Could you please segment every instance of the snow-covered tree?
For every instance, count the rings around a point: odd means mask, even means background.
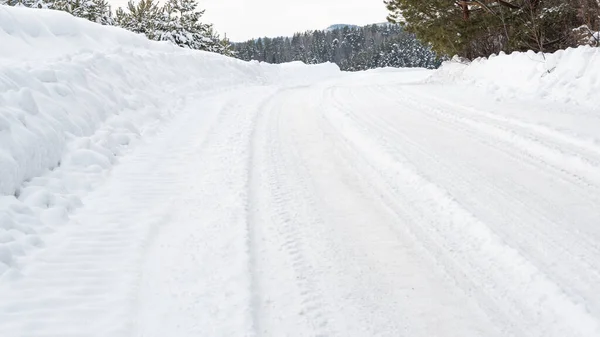
[[[202,23],[200,20],[205,10],[197,10],[198,4],[197,0],[167,0],[164,6],[160,6],[156,0],[129,0],[126,10],[118,8],[114,16],[107,0],[0,0],[0,4],[15,6],[20,6],[42,8],[49,8],[64,11],[76,16],[104,25],[116,25],[134,32],[144,34],[150,39],[160,41],[169,41],[181,47],[220,53],[231,57],[236,53],[228,39],[220,39],[210,24]]]
[[[324,31],[310,31],[303,33],[296,33],[291,37],[263,38],[235,44],[236,56],[244,60],[255,60],[273,63],[280,63],[294,61],[301,61],[307,63],[315,63],[330,62],[338,64],[342,70],[354,71],[380,67],[418,67],[435,68],[440,65],[440,60],[430,47],[417,40],[413,34],[407,33],[400,25],[386,24],[381,24],[362,27],[337,25]]]
[[[127,12],[121,8],[117,9],[116,14],[116,24],[121,27],[136,33],[144,34],[150,39],[156,39],[156,31],[161,24],[162,12],[157,3],[152,0],[141,0],[136,3],[132,0],[128,1]]]
[[[6,5],[10,6],[21,7],[36,8],[45,9],[49,8],[49,5],[46,1],[42,0],[0,0],[0,5]]]
[[[134,32],[145,34],[149,39],[160,41],[169,41],[181,47],[186,48],[228,54],[232,53],[228,40],[220,40],[210,24],[204,24],[200,20],[205,11],[197,9],[199,3],[195,0],[168,0],[162,8],[153,0],[142,0],[136,4],[130,0],[126,10],[118,9],[116,15],[116,21],[117,25]]]
[[[199,21],[204,12],[197,10],[198,3],[194,0],[168,0],[163,9],[161,15],[161,24],[158,28],[157,32],[157,40],[170,41],[182,47],[191,49],[206,50],[211,49],[214,44],[219,42],[213,39],[211,25],[205,24]]]
[[[51,3],[52,9],[65,11],[75,16],[87,19],[88,20],[105,25],[110,25],[114,24],[114,20],[111,8],[107,1],[108,0],[56,0]]]
[[[112,25],[114,21],[112,11],[110,6],[106,0],[0,0],[0,4],[12,6],[21,6],[30,8],[51,9],[65,11],[75,16],[87,19],[91,21],[105,25]]]

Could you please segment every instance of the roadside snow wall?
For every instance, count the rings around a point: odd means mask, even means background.
[[[33,178],[44,171],[68,163],[61,160],[68,143],[75,138],[90,136],[102,127],[111,128],[107,152],[114,152],[113,147],[127,142],[127,138],[143,131],[144,125],[168,113],[179,95],[185,91],[196,91],[200,94],[251,84],[276,85],[302,85],[334,75],[340,70],[334,65],[308,66],[301,64],[278,66],[255,63],[248,63],[214,54],[181,49],[168,44],[149,41],[144,37],[113,27],[104,27],[57,11],[24,9],[0,6],[0,137],[0,195],[13,194],[23,181]]]
[[[316,66],[293,64],[281,66],[242,61],[210,53],[182,49],[169,44],[150,41],[143,37],[118,28],[103,26],[57,11],[7,7],[0,5],[0,277],[15,265],[15,259],[42,243],[39,233],[51,230],[52,226],[65,221],[71,211],[81,205],[80,197],[90,190],[101,175],[112,166],[123,149],[144,134],[158,129],[161,121],[175,115],[189,96],[200,97],[242,86],[255,85],[290,86],[304,85],[340,74],[339,68],[331,64]]]
[[[461,63],[456,60],[445,62],[439,70],[429,80],[436,82],[466,82],[473,85],[485,88],[503,98],[509,99],[515,97],[521,98],[534,96],[534,98],[555,100],[597,108],[600,103],[600,49],[587,46],[558,51],[552,54],[546,54],[530,52],[522,53],[516,52],[509,55],[503,54],[486,58],[477,59],[469,63]]]

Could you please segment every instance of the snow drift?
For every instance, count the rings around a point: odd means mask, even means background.
[[[531,51],[525,53],[517,52],[507,55],[502,53],[498,56],[494,55],[488,58],[480,58],[468,63],[462,63],[455,59],[444,63],[440,69],[432,76],[431,81],[450,82],[462,81],[485,88],[507,99],[526,95],[557,100],[563,102],[597,107],[600,102],[600,96],[597,92],[600,88],[600,49],[587,46],[558,51],[552,54],[535,53]]]
[[[65,222],[70,212],[79,206],[81,196],[91,189],[114,163],[125,147],[147,133],[158,129],[161,121],[177,113],[191,91],[197,97],[241,86],[256,85],[301,85],[339,74],[339,67],[330,64],[310,67],[299,64],[280,66],[245,62],[215,54],[182,49],[170,44],[150,41],[143,37],[118,28],[101,26],[62,12],[0,6],[0,147],[0,276],[17,265],[14,257],[26,254],[35,246],[43,244],[40,235]]]

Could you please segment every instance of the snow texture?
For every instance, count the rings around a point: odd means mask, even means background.
[[[432,81],[445,82],[461,81],[483,87],[488,91],[508,100],[518,97],[527,97],[537,99],[550,99],[565,103],[582,104],[592,107],[600,105],[600,96],[598,92],[600,85],[600,49],[587,46],[583,46],[573,49],[561,50],[554,53],[515,52],[509,55],[502,54],[485,58],[480,58],[468,63],[459,62],[455,60],[445,62],[436,74],[432,77]]]
[[[597,49],[584,47],[548,55],[516,53],[468,63],[448,62],[438,71],[419,69],[383,69],[347,74],[331,64],[309,66],[299,63],[276,65],[242,61],[156,42],[120,29],[104,27],[59,12],[0,7],[0,46],[0,77],[0,333],[1,337],[74,336],[106,337],[295,336],[595,337],[600,335],[600,110],[596,94],[600,69]]]
[[[329,64],[307,67],[299,63],[276,66],[256,62],[248,63],[215,54],[185,50],[166,43],[155,42],[122,29],[98,25],[60,11],[38,10],[0,6],[0,45],[11,47],[0,50],[0,278],[14,268],[18,269],[15,256],[24,256],[43,243],[39,235],[66,221],[70,213],[81,204],[80,197],[95,186],[126,148],[145,134],[154,132],[160,125],[160,121],[171,118],[191,95],[208,95],[238,86],[280,84],[296,85],[305,84],[340,73],[337,66]]]

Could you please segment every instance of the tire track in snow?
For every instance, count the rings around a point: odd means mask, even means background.
[[[276,130],[277,140],[272,142],[274,150],[271,154],[277,157],[271,157],[273,168],[269,175],[270,189],[272,193],[272,207],[277,210],[275,214],[278,223],[283,225],[280,229],[284,241],[282,247],[288,255],[292,266],[297,276],[297,283],[300,289],[301,303],[300,314],[306,316],[313,330],[313,336],[322,337],[332,335],[328,331],[327,310],[324,304],[320,300],[321,296],[317,287],[312,278],[315,272],[307,258],[303,241],[308,237],[302,230],[306,225],[319,226],[322,220],[313,216],[309,216],[309,212],[303,212],[298,208],[304,208],[308,210],[316,210],[309,194],[303,189],[309,185],[306,176],[300,175],[301,167],[284,164],[286,160],[281,145],[284,136],[280,134],[281,128],[281,109],[275,116],[275,125],[272,125],[271,130]],[[284,187],[286,181],[296,181],[295,190]],[[294,156],[298,150],[293,148],[288,148],[288,153]],[[300,205],[296,203],[301,199],[308,205]],[[299,175],[292,179],[290,172],[295,172]],[[301,163],[296,154],[294,164]]]
[[[257,213],[259,212],[258,195],[258,189],[260,189],[258,178],[260,165],[256,158],[256,152],[259,151],[258,136],[258,131],[264,132],[263,122],[271,112],[272,106],[271,102],[280,90],[278,90],[259,104],[256,109],[252,130],[249,140],[249,152],[247,160],[247,185],[246,189],[247,193],[246,216],[247,245],[249,264],[251,303],[253,326],[253,334],[260,337],[262,334],[264,316],[263,303],[263,291],[260,273],[262,272],[259,259],[264,250],[261,253],[259,238],[262,233],[261,220]]]
[[[409,89],[411,96],[414,101],[430,105],[434,102],[443,106],[450,107],[456,112],[460,111],[462,117],[470,120],[483,122],[501,128],[510,132],[516,132],[517,129],[521,134],[529,139],[543,144],[544,142],[553,144],[552,148],[578,158],[589,163],[594,166],[600,166],[600,147],[594,138],[586,140],[562,131],[556,130],[550,127],[530,122],[522,121],[515,118],[503,116],[484,110],[478,109],[473,107],[463,106],[439,97]],[[386,92],[390,93],[390,88],[381,88],[380,93]],[[420,97],[419,101],[413,98]]]
[[[142,307],[151,308],[141,314],[138,321],[145,325],[138,335],[147,336],[162,336],[169,334],[180,336],[216,336],[235,335],[241,332],[246,336],[254,336],[257,322],[255,314],[255,280],[253,272],[254,257],[253,236],[248,223],[249,195],[249,165],[252,155],[252,135],[256,127],[258,107],[273,94],[273,88],[247,88],[238,94],[253,97],[242,105],[233,92],[219,98],[225,102],[215,125],[202,137],[194,138],[192,132],[187,132],[192,142],[186,146],[194,151],[183,174],[188,182],[184,195],[182,212],[174,218],[171,228],[163,233],[151,250],[144,278],[146,283],[139,294],[144,300]]]
[[[409,140],[391,127],[399,125],[393,120],[385,117],[382,112],[381,122],[374,127],[379,130],[386,130],[392,138],[399,137],[412,148],[417,148],[424,156],[434,161],[420,166],[434,166],[443,167],[454,176],[461,176],[463,182],[467,183],[474,178],[478,178],[479,189],[490,189],[489,195],[503,196],[506,206],[496,205],[497,217],[512,218],[512,223],[525,225],[520,227],[512,226],[505,232],[510,235],[520,231],[529,234],[525,238],[513,237],[513,241],[520,242],[520,250],[529,258],[534,260],[542,269],[553,270],[553,278],[576,303],[585,303],[587,299],[598,297],[590,284],[600,282],[600,266],[595,256],[599,256],[600,252],[593,233],[567,228],[559,224],[572,221],[569,216],[550,217],[547,211],[536,204],[527,204],[501,188],[492,180],[485,179],[470,167],[458,161],[452,162],[452,167],[443,162],[435,153],[424,148],[417,143]],[[598,199],[600,191],[596,186],[581,183],[580,179],[568,179],[573,174],[560,169],[555,169],[545,162],[537,159],[529,154],[520,155],[520,147],[510,151],[511,144],[500,146],[491,140],[496,137],[471,128],[467,125],[457,123],[454,118],[447,120],[437,114],[447,115],[451,112],[440,112],[440,108],[435,108],[436,113],[423,110],[424,102],[416,101],[414,106],[424,118],[428,118],[437,125],[448,125],[451,130],[458,130],[484,144],[521,162],[528,163],[544,174],[548,173],[567,174],[567,179],[558,178],[556,180],[581,187],[571,191],[591,203]],[[570,260],[569,263],[558,264],[555,260],[542,261],[547,258],[544,248],[552,245],[553,250],[560,253],[564,260]],[[526,194],[535,194],[540,192],[523,187]],[[502,214],[497,210],[510,209],[514,211]],[[591,312],[600,312],[600,307],[591,307]],[[409,97],[404,103],[412,106],[413,102]],[[536,243],[532,244],[527,238],[536,237]],[[446,184],[457,185],[457,181],[449,180]],[[506,231],[503,227],[496,227],[496,231]],[[538,247],[532,253],[530,246]],[[540,226],[532,226],[535,222],[540,222]],[[467,171],[469,176],[464,175]],[[560,232],[560,236],[555,235]]]
[[[442,126],[447,124],[452,126],[451,130],[460,130],[465,134],[490,147],[520,162],[526,163],[545,173],[549,172],[561,175],[559,180],[572,185],[575,184],[581,188],[573,191],[583,198],[590,199],[590,202],[600,201],[597,196],[600,195],[600,189],[596,186],[587,183],[581,184],[582,180],[577,176],[563,169],[557,168],[546,162],[542,161],[528,153],[521,155],[521,148],[515,148],[511,151],[511,145],[507,144],[500,146],[495,142],[489,141],[496,138],[492,135],[475,131],[467,126],[457,122],[453,119],[447,120],[442,118],[435,114],[422,109],[424,103],[420,101],[413,101],[409,99],[403,102],[404,106],[406,103],[415,104],[413,109],[420,109],[419,114],[425,118],[429,118],[434,124]],[[437,157],[434,153],[428,152],[417,143],[400,134],[398,131],[394,130],[395,121],[380,117],[382,123],[374,124],[373,128],[386,130],[391,137],[402,137],[403,142],[407,142],[413,147],[419,148],[422,153],[431,158]],[[554,220],[546,219],[549,223],[555,225],[555,229],[563,231],[563,235],[577,237],[577,241],[586,243],[588,248],[598,253],[598,248],[593,237],[583,235],[577,231],[568,230],[558,227]],[[453,163],[453,165],[462,167],[461,171],[454,168],[454,174],[464,176],[464,172],[469,172],[469,174],[477,174],[473,170],[460,163]],[[491,181],[482,179],[481,183],[488,185],[496,192],[505,194],[508,199],[512,197]],[[435,164],[445,166],[449,170],[453,170],[452,168],[442,162],[437,158]],[[542,210],[532,209],[533,215],[543,216]],[[547,235],[545,231],[537,231],[535,234],[543,237]],[[441,113],[439,107],[434,110]],[[534,191],[527,190],[528,194]],[[380,91],[372,91],[375,94]],[[513,198],[516,202],[520,200]],[[524,214],[530,217],[531,214]],[[554,242],[559,246],[559,242]],[[503,141],[500,138],[498,142]],[[466,176],[464,181],[468,180]]]
[[[476,306],[450,284],[428,258],[423,258],[423,254],[398,226],[408,221],[407,217],[400,216],[379,200],[381,192],[372,188],[382,181],[371,176],[365,176],[364,171],[356,167],[356,158],[323,117],[329,109],[328,97],[323,97],[323,88],[316,87],[295,92],[287,101],[295,102],[301,97],[307,104],[287,103],[278,128],[287,137],[288,153],[290,172],[296,172],[306,178],[301,180],[310,196],[308,204],[303,213],[316,214],[321,221],[314,223],[304,221],[303,231],[309,254],[311,266],[315,271],[314,285],[320,289],[321,301],[328,308],[327,317],[333,336],[430,336],[444,330],[447,336],[499,336],[498,332]],[[292,198],[308,199],[301,194]],[[295,181],[292,176],[285,181]]]
[[[392,96],[397,98],[392,100],[399,106],[403,106],[408,103],[412,108],[437,122],[451,124],[468,133],[480,141],[521,161],[525,161],[537,167],[543,171],[552,170],[557,172],[560,178],[570,183],[578,185],[584,189],[593,189],[595,193],[587,192],[593,199],[600,189],[600,148],[593,144],[545,127],[519,121],[509,118],[500,117],[484,111],[477,111],[473,108],[464,107],[427,94],[419,93],[413,89],[409,91],[411,95],[401,94],[402,99],[397,99],[399,92],[379,86],[377,90],[366,88],[374,95],[384,98]]]
[[[72,220],[36,259],[24,269],[22,278],[0,286],[0,333],[3,337],[66,336],[163,336],[173,334],[179,336],[223,336],[235,331],[248,331],[250,325],[247,293],[239,285],[247,285],[247,270],[245,244],[239,230],[244,227],[242,196],[246,164],[243,156],[248,146],[249,122],[250,114],[233,100],[227,101],[221,111],[219,97],[214,97],[213,103],[202,100],[182,113],[156,137],[148,139],[120,162],[105,183],[84,200],[85,205],[73,215]],[[265,89],[249,88],[256,98],[264,95]],[[226,206],[218,211],[211,214],[211,206]],[[205,163],[197,157],[204,155],[212,160]],[[206,190],[216,192],[213,200],[206,194]],[[174,236],[178,239],[176,247],[170,241]],[[218,269],[218,262],[229,264]],[[210,262],[211,254],[220,258]],[[226,93],[224,97],[233,98],[233,93]],[[181,313],[179,317],[173,317],[171,313]],[[212,182],[211,177],[224,179]],[[185,277],[202,275],[199,279]],[[169,333],[161,333],[170,328]]]
[[[436,114],[434,118],[447,123],[454,123],[473,133],[477,132],[486,136],[479,139],[492,145],[489,139],[494,139],[502,143],[503,147],[493,144],[498,149],[503,149],[506,153],[511,153],[510,149],[517,149],[527,160],[541,162],[546,170],[550,168],[560,172],[563,176],[580,185],[598,190],[600,183],[600,151],[594,146],[544,129],[543,134],[549,134],[556,137],[551,139],[546,135],[541,135],[539,129],[535,134],[531,126],[526,127],[516,122],[503,122],[509,125],[503,125],[501,119],[488,117],[483,114],[479,116],[468,116],[467,114],[472,112],[467,108],[461,108],[456,105],[437,101],[436,99],[424,98],[418,100],[407,98],[402,101],[396,101],[406,104],[406,99],[410,100],[413,105],[420,106],[424,113]],[[451,109],[441,109],[440,104],[446,107],[451,107]],[[436,102],[437,106],[431,103]]]
[[[570,298],[575,303],[584,307],[591,314],[600,312],[600,308],[596,305],[598,297],[597,293],[590,285],[600,282],[600,266],[596,257],[600,255],[594,234],[565,227],[564,224],[572,221],[570,216],[551,217],[546,210],[535,205],[527,204],[492,183],[481,180],[484,186],[488,185],[494,194],[502,195],[511,205],[501,209],[515,209],[515,205],[520,205],[521,212],[511,212],[497,215],[507,218],[512,218],[515,224],[522,224],[521,231],[530,232],[526,238],[514,237],[512,241],[521,242],[521,250],[525,249],[525,255],[543,270],[551,270],[552,274],[546,273]],[[552,168],[541,166],[532,158],[527,155],[523,157],[519,156],[519,151],[507,151],[492,142],[485,136],[480,135],[467,128],[463,125],[450,122],[454,130],[462,130],[487,145],[512,157],[525,162],[530,158],[538,169],[542,172],[555,172]],[[600,193],[596,186],[587,184],[580,185],[580,180],[557,180],[579,185],[581,189],[573,189],[572,192],[577,192],[583,200],[589,200],[590,204]],[[549,247],[560,256],[560,260],[547,260],[546,248]],[[462,170],[456,171],[457,176],[461,172],[469,172],[469,168],[465,166]],[[424,153],[433,158],[431,151],[420,149]],[[437,159],[436,165],[443,167],[446,165]],[[436,119],[440,124],[448,121]],[[535,237],[535,243],[527,239]],[[530,225],[539,222],[539,227]],[[452,167],[446,167],[447,170],[452,171]],[[391,124],[389,120],[383,123]],[[559,174],[567,172],[560,170]],[[534,190],[526,193],[535,193]]]
[[[385,194],[392,192],[389,201],[399,197],[412,206],[408,214],[417,217],[415,223],[428,223],[433,227],[412,226],[412,230],[420,241],[427,244],[431,253],[447,268],[453,266],[459,270],[464,270],[464,263],[477,263],[466,269],[464,273],[482,281],[481,276],[490,275],[486,282],[505,278],[512,279],[511,284],[528,289],[528,294],[514,297],[511,309],[503,309],[504,314],[509,314],[514,325],[523,318],[512,314],[528,299],[531,311],[535,307],[534,303],[529,301],[527,296],[533,296],[540,303],[555,303],[551,308],[565,314],[558,316],[564,319],[571,318],[571,324],[563,326],[563,332],[575,333],[572,329],[576,326],[581,329],[581,335],[588,336],[597,330],[597,322],[586,313],[584,308],[563,297],[548,280],[541,276],[529,262],[520,257],[518,253],[498,240],[485,224],[480,223],[440,187],[420,175],[395,147],[387,144],[385,128],[380,125],[369,125],[367,120],[362,119],[360,123],[351,122],[356,125],[341,123],[344,119],[353,118],[351,110],[342,108],[331,122],[365,159],[365,164],[384,178],[393,189]],[[539,312],[529,311],[529,316],[532,322],[536,321],[530,314],[540,315],[536,319],[542,319],[536,327],[551,326],[552,316],[548,311]],[[484,291],[488,296],[492,295],[496,304],[503,303],[508,304],[505,298],[500,298],[490,289],[480,288],[484,284],[478,283],[474,289],[478,292]],[[494,269],[503,270],[503,276],[491,278],[493,270],[482,269],[487,263],[493,263]],[[512,263],[519,264],[519,270],[523,275],[515,274],[511,267]],[[431,244],[439,245],[440,252],[431,251]],[[526,274],[537,275],[532,281],[526,281]],[[373,140],[365,138],[367,134],[372,135],[381,134]],[[523,290],[510,287],[509,293]],[[393,202],[389,202],[392,208],[399,209]],[[490,255],[492,248],[500,251]],[[448,256],[453,256],[454,262],[448,261]],[[523,332],[529,329],[525,326],[520,326]],[[380,147],[384,152],[374,150]],[[459,275],[449,270],[455,277]],[[492,317],[502,317],[496,313]],[[378,163],[379,168],[375,167],[373,163]],[[483,257],[489,261],[484,264]],[[355,100],[361,97],[354,95]],[[479,251],[478,256],[472,254]],[[487,310],[494,310],[492,306]]]
[[[286,156],[295,150],[283,149],[287,136],[280,134],[280,116],[284,107],[281,97],[287,97],[287,93],[295,89],[291,88],[286,90],[262,107],[259,119],[254,134],[254,139],[250,181],[250,203],[249,224],[253,233],[254,267],[255,279],[257,332],[259,336],[327,336],[331,334],[327,326],[327,311],[319,300],[320,296],[312,278],[313,272],[307,259],[304,244],[306,237],[301,229],[309,223],[314,225],[320,221],[309,215],[305,203],[308,195],[300,190],[305,184],[297,174],[298,168],[284,164],[290,159]],[[294,187],[290,186],[290,182],[294,182]]]

